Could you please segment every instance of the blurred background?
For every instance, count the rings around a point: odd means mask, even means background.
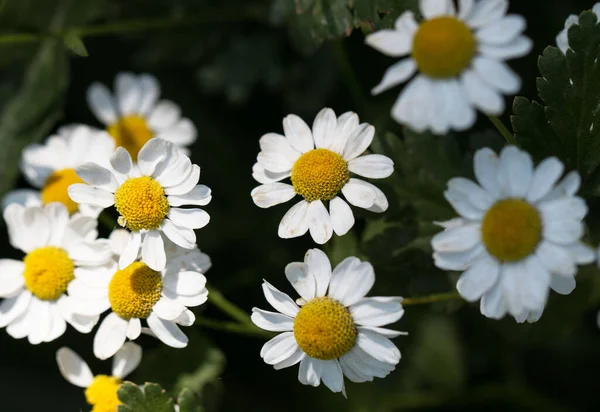
[[[175,101],[198,128],[198,140],[191,148],[193,161],[202,167],[201,182],[213,189],[213,200],[205,209],[212,215],[210,225],[198,232],[198,246],[212,258],[213,268],[206,274],[209,281],[248,313],[253,306],[268,308],[259,286],[263,278],[290,294],[294,292],[282,273],[286,263],[302,260],[305,250],[315,246],[309,237],[284,241],[277,237],[277,225],[290,203],[263,211],[253,204],[251,168],[259,151],[258,140],[266,132],[282,132],[281,120],[288,112],[300,115],[310,124],[321,107],[331,107],[339,114],[350,109],[378,128],[373,150],[388,153],[396,163],[398,173],[381,184],[392,205],[382,216],[356,211],[357,224],[347,236],[333,238],[324,249],[335,263],[352,254],[374,263],[377,281],[371,295],[421,296],[453,290],[457,276],[434,268],[428,239],[438,230],[430,222],[453,216],[441,193],[449,177],[471,174],[472,151],[482,146],[500,147],[504,143],[484,116],[470,132],[440,137],[412,134],[388,117],[400,87],[374,98],[368,93],[393,61],[364,45],[364,33],[390,25],[403,10],[416,7],[416,0],[0,0],[0,195],[13,188],[27,186],[18,169],[20,152],[25,145],[47,138],[58,126],[75,122],[101,127],[87,107],[85,89],[95,80],[111,86],[118,71],[151,72],[161,81],[162,97]],[[324,388],[303,387],[297,380],[297,367],[276,371],[259,359],[262,338],[241,336],[194,326],[185,329],[191,344],[184,350],[171,349],[146,336],[139,339],[145,350],[141,367],[128,379],[140,384],[151,380],[174,392],[185,385],[199,393],[206,411],[489,411],[599,411],[600,330],[595,322],[600,303],[600,277],[596,267],[581,268],[576,289],[569,297],[553,295],[539,323],[519,325],[511,317],[498,322],[484,318],[477,307],[458,300],[408,307],[405,316],[393,327],[410,333],[394,340],[404,356],[396,370],[386,379],[358,385],[347,382],[348,400]],[[33,347],[25,340],[14,340],[0,329],[0,410],[11,412],[47,410],[89,411],[82,390],[66,382],[60,375],[53,356],[60,346],[70,346],[88,361],[94,373],[110,373],[110,361],[100,362],[92,356],[92,335],[80,335],[71,328],[58,341]],[[592,7],[592,0],[523,0],[511,2],[511,12],[525,15],[534,47],[531,54],[510,64],[523,78],[522,96],[536,98],[537,56],[554,41],[568,15]],[[209,303],[194,311],[208,318],[227,319]],[[2,234],[0,242],[3,256],[20,258]],[[588,225],[597,226],[596,205],[592,201]],[[502,120],[509,125],[511,97]]]

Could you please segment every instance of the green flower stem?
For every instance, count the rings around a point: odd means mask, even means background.
[[[456,292],[449,292],[445,293],[435,294],[419,297],[409,298],[404,298],[402,302],[403,306],[415,305],[431,303],[439,302],[448,300],[459,299],[462,297]]]
[[[41,41],[50,37],[61,38],[68,34],[73,34],[79,37],[93,37],[114,34],[132,33],[167,29],[204,24],[217,24],[250,20],[259,21],[266,21],[269,11],[263,7],[251,6],[244,7],[215,9],[205,11],[202,15],[176,18],[134,19],[100,25],[74,27],[41,33],[12,33],[0,35],[0,45],[5,44],[32,43]]]
[[[251,322],[251,321],[247,312],[241,309],[234,304],[230,301],[217,289],[211,286],[207,286],[209,293],[208,298],[208,302],[220,309],[223,312],[241,324],[249,326],[253,328],[257,327]]]
[[[490,115],[487,116],[507,142],[508,143],[512,145],[519,146],[515,138],[515,137],[498,117]]]
[[[231,333],[239,334],[249,336],[269,339],[275,336],[273,333],[263,330],[253,325],[251,326],[236,322],[215,320],[201,317],[196,317],[195,325]]]

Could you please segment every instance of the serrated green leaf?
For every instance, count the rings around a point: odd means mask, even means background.
[[[85,46],[82,39],[74,32],[69,32],[63,36],[63,40],[67,48],[77,55],[84,57],[88,57],[89,55]]]
[[[537,80],[538,93],[543,105],[518,97],[514,104],[514,114],[511,118],[518,142],[538,159],[552,155],[561,158],[569,169],[578,169],[585,183],[590,178],[600,164],[600,104],[598,100],[600,93],[600,67],[596,62],[600,45],[600,26],[594,13],[586,10],[579,18],[579,25],[573,25],[568,31],[570,48],[565,56],[556,47],[548,46],[538,60],[539,69],[542,77]]]
[[[198,396],[191,390],[185,387],[178,395],[178,400],[179,412],[203,412],[203,409],[200,404],[200,400]]]
[[[0,195],[4,194],[12,185],[19,172],[18,165],[22,149],[27,145],[40,140],[47,134],[62,112],[63,99],[67,88],[69,68],[64,48],[58,40],[46,40],[40,47],[27,68],[20,88],[7,98],[0,106],[2,110],[0,114],[0,144],[3,148],[0,152]]]
[[[123,404],[118,407],[118,412],[175,412],[173,399],[169,397],[167,393],[157,383],[146,383],[142,389],[137,385],[131,382],[124,382],[120,387],[117,393],[118,398]]]

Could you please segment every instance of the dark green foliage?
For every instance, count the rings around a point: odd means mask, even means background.
[[[118,391],[118,396],[123,405],[119,405],[118,412],[175,412],[173,399],[157,384],[153,383],[147,383],[141,388],[137,385],[131,382],[124,382],[120,387]]]

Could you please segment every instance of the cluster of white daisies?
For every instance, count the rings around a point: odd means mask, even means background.
[[[21,166],[26,180],[38,190],[16,190],[2,200],[11,245],[25,254],[21,260],[0,259],[2,278],[0,285],[0,324],[10,336],[37,344],[60,338],[68,324],[83,334],[95,330],[92,350],[99,359],[114,357],[113,376],[93,376],[83,359],[66,347],[56,353],[60,370],[69,382],[85,388],[87,401],[97,410],[114,410],[119,403],[116,393],[122,379],[141,361],[141,348],[131,341],[146,333],[177,349],[189,343],[180,326],[192,326],[196,318],[190,308],[203,304],[208,298],[204,273],[212,266],[209,257],[197,248],[195,231],[209,223],[209,215],[199,207],[209,204],[212,190],[199,183],[200,167],[192,163],[185,147],[196,140],[196,129],[173,102],[159,99],[160,89],[154,76],[122,73],[116,77],[114,95],[104,86],[96,83],[88,89],[88,104],[105,129],[82,125],[65,126],[43,144],[33,144],[23,151]],[[530,155],[510,145],[498,155],[489,149],[478,150],[474,158],[475,182],[465,178],[450,179],[445,197],[461,217],[439,224],[445,229],[431,240],[435,264],[444,270],[463,271],[457,284],[458,293],[468,301],[480,300],[481,314],[497,320],[510,313],[518,322],[537,320],[545,307],[550,289],[564,295],[574,290],[577,265],[595,261],[595,251],[581,242],[587,206],[577,194],[581,180],[575,171],[565,175],[561,161],[550,157],[534,167]],[[390,56],[408,56],[390,68],[372,93],[379,93],[417,75],[403,91],[392,111],[394,118],[415,129],[440,133],[472,127],[478,109],[491,115],[503,112],[503,94],[514,94],[521,82],[502,60],[527,54],[532,42],[522,34],[526,23],[521,16],[507,15],[508,0],[460,0],[458,11],[451,0],[420,0],[421,22],[410,12],[403,13],[392,30],[383,30],[367,36],[367,44]],[[333,391],[345,393],[344,376],[354,383],[386,377],[400,361],[400,352],[390,339],[403,334],[384,327],[399,320],[404,313],[400,297],[366,297],[376,280],[372,265],[350,256],[333,268],[323,251],[311,248],[301,261],[286,266],[284,274],[300,297],[294,300],[266,281],[262,285],[266,299],[276,312],[253,308],[251,318],[259,328],[280,333],[264,345],[260,356],[277,370],[299,364],[299,382],[317,387],[321,382]],[[394,172],[394,162],[384,155],[367,153],[376,131],[352,112],[337,115],[328,107],[319,112],[311,126],[293,114],[283,119],[283,132],[262,135],[253,177],[261,184],[250,193],[256,205],[265,209],[301,196],[282,218],[277,232],[282,239],[309,234],[318,245],[347,233],[356,222],[351,206],[382,214],[388,207],[387,197],[379,188],[363,179],[384,179]],[[98,238],[98,216],[112,205],[116,208],[115,229],[108,239]],[[557,40],[565,52],[569,45],[563,33]],[[567,27],[578,22],[570,18]]]

